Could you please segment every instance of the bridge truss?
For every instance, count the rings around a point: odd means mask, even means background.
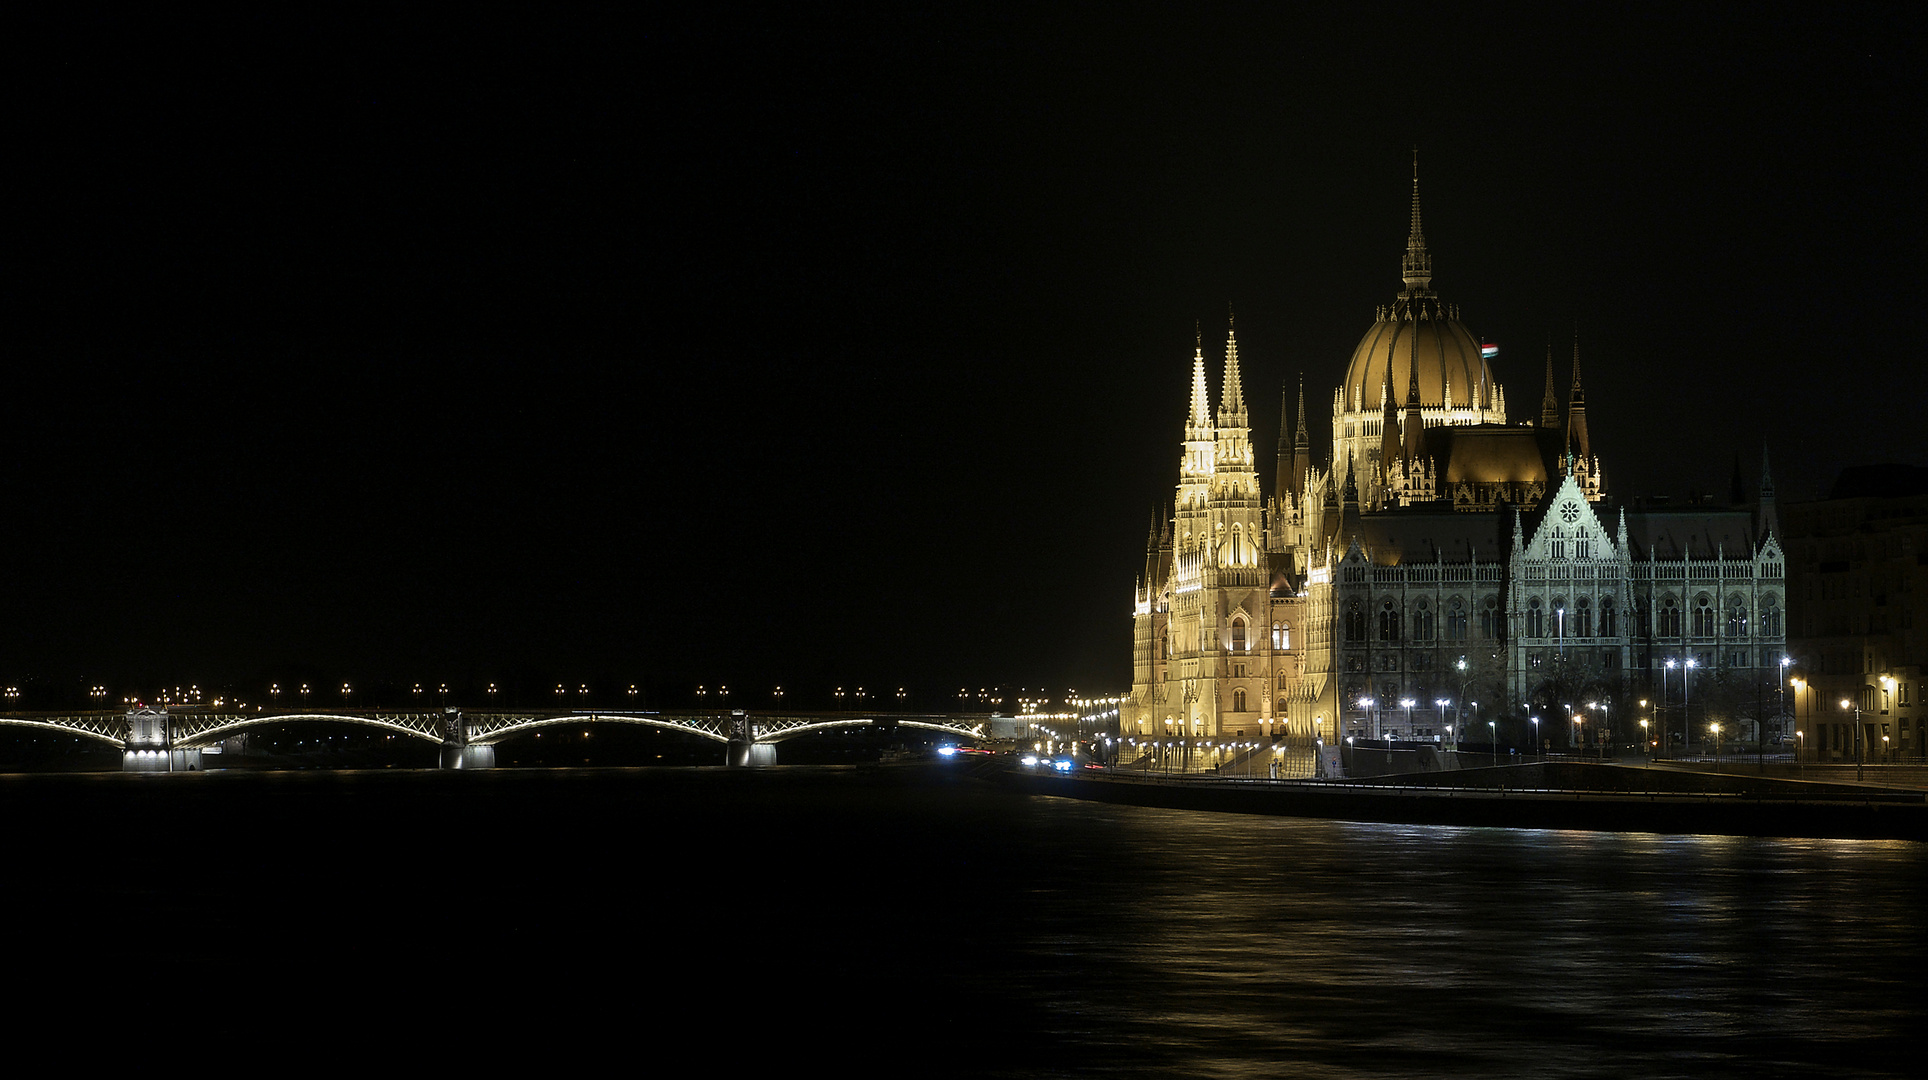
[[[643,726],[699,736],[716,742],[773,743],[822,731],[907,727],[950,735],[962,740],[983,739],[988,729],[989,714],[803,713],[770,713],[743,711],[405,711],[376,709],[364,710],[229,713],[195,710],[176,711],[166,716],[169,745],[183,749],[206,747],[254,728],[285,723],[339,723],[370,727],[440,745],[491,745],[541,728],[583,724],[619,724]],[[0,713],[0,725],[28,728],[94,739],[124,750],[128,747],[132,722],[129,714],[114,712]]]

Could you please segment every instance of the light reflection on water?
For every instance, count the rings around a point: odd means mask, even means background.
[[[908,771],[610,771],[0,779],[14,873],[0,915],[95,962],[49,969],[15,965],[16,982],[43,986],[49,1006],[101,996],[213,1003],[227,1039],[254,1032],[270,1055],[291,1030],[328,1034],[317,1046],[349,1046],[404,1016],[451,1033],[441,1052],[504,1059],[607,1048],[648,1061],[693,1045],[732,1064],[833,1062],[846,1072],[903,1066],[922,1076],[1174,1075],[1207,1077],[1911,1075],[1916,987],[1927,952],[1928,844],[1379,825],[1210,814],[1024,796]],[[131,953],[193,962],[127,965]]]
[[[1273,1076],[1283,1064],[1304,1076],[1449,1075],[1622,1076],[1880,1073],[1901,1066],[1914,968],[1928,955],[1920,922],[1928,851],[1920,844],[1447,828],[1252,818],[1040,800],[1031,809],[1064,839],[1105,848],[1103,858],[1075,859],[1051,886],[1032,890],[1012,977],[1048,1002],[1041,1040],[1079,1046],[1072,1059],[1165,1066],[1199,1076]]]

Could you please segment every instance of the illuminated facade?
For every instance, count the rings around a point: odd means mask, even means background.
[[[1539,417],[1510,424],[1504,390],[1487,366],[1490,354],[1459,321],[1458,309],[1433,294],[1415,180],[1402,290],[1363,337],[1332,400],[1332,450],[1323,467],[1314,462],[1301,386],[1293,438],[1281,432],[1270,496],[1260,500],[1234,335],[1228,334],[1218,412],[1211,413],[1203,348],[1196,349],[1174,513],[1154,531],[1134,599],[1134,687],[1120,718],[1126,734],[1220,740],[1281,735],[1304,742],[1353,734],[1446,740],[1457,726],[1525,742],[1529,714],[1595,698],[1598,715],[1583,717],[1582,734],[1638,723],[1636,690],[1672,661],[1704,673],[1778,674],[1784,637],[1781,553],[1774,536],[1771,482],[1758,505],[1607,508],[1603,470],[1590,442],[1577,348],[1564,407],[1557,394],[1550,353]],[[1563,708],[1539,733],[1563,743],[1570,737]]]

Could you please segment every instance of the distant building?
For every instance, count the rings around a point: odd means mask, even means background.
[[[1301,385],[1293,437],[1280,436],[1269,497],[1258,476],[1234,333],[1228,332],[1217,410],[1212,409],[1202,344],[1196,348],[1173,513],[1154,527],[1134,599],[1134,686],[1120,719],[1127,735],[1176,738],[1226,748],[1242,739],[1334,740],[1349,735],[1447,741],[1455,727],[1478,741],[1635,741],[1644,717],[1655,737],[1721,717],[1762,721],[1781,670],[1785,594],[1771,483],[1765,474],[1758,501],[1626,508],[1612,503],[1588,432],[1577,345],[1565,404],[1558,396],[1550,351],[1542,406],[1536,419],[1513,423],[1484,348],[1433,290],[1415,176],[1411,228],[1402,267],[1404,288],[1364,335],[1332,400],[1332,449],[1315,460]]]
[[[1826,499],[1789,505],[1786,515],[1790,565],[1789,600],[1794,719],[1801,752],[1810,759],[1828,761],[1922,760],[1925,749],[1928,685],[1928,497],[1928,469],[1903,465],[1877,465],[1843,470]]]

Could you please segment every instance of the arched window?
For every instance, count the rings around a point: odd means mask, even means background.
[[[1231,651],[1241,653],[1246,651],[1246,627],[1243,617],[1234,618],[1231,629]]]
[[[1401,636],[1400,614],[1393,601],[1389,598],[1382,602],[1379,619],[1379,639],[1383,642],[1398,642]]]
[[[1773,637],[1781,634],[1780,612],[1777,606],[1776,597],[1772,594],[1768,594],[1762,597],[1760,620],[1760,633],[1765,636]]]
[[[1599,617],[1599,632],[1602,637],[1618,637],[1617,620],[1617,611],[1614,598],[1610,596],[1602,596]]]
[[[1452,597],[1448,604],[1446,619],[1446,636],[1450,641],[1463,641],[1467,639],[1468,619],[1461,597]]]
[[[1417,602],[1413,625],[1413,636],[1416,641],[1427,642],[1433,640],[1435,633],[1435,617],[1428,600],[1423,598]]]
[[[1481,624],[1483,637],[1487,640],[1499,640],[1503,635],[1503,624],[1500,615],[1496,596],[1490,595],[1484,598],[1482,606]]]
[[[1659,625],[1658,636],[1676,638],[1681,636],[1682,626],[1682,617],[1678,599],[1671,595],[1662,598],[1659,616]]]
[[[1241,713],[1246,711],[1246,703],[1247,699],[1245,689],[1241,688],[1236,688],[1233,692],[1233,711]]]
[[[1526,634],[1527,638],[1539,638],[1544,636],[1544,615],[1541,598],[1535,597],[1530,599],[1528,605]]]
[[[1349,642],[1363,643],[1367,640],[1366,625],[1366,620],[1359,600],[1354,599],[1349,602],[1346,618],[1346,637]]]
[[[1571,623],[1569,633],[1574,637],[1584,638],[1592,636],[1592,615],[1590,598],[1582,596],[1576,599],[1574,609],[1570,617]]]
[[[1289,624],[1280,622],[1273,625],[1273,649],[1283,651],[1291,648],[1291,636]]]
[[[1748,614],[1744,599],[1737,594],[1729,598],[1727,609],[1727,635],[1731,637],[1745,637],[1748,632]]]
[[[1701,637],[1713,636],[1715,632],[1715,614],[1711,597],[1703,593],[1696,597],[1695,604],[1692,614],[1692,636]]]

